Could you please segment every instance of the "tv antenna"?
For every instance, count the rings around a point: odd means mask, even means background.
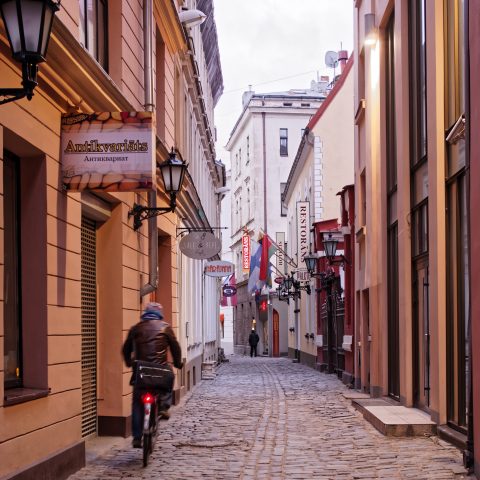
[[[338,63],[338,53],[334,51],[327,51],[325,55],[325,63],[327,67],[332,68],[333,68],[334,71],[333,76],[333,82],[335,82],[335,68],[337,67]]]

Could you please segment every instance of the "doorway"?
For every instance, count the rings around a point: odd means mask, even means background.
[[[278,357],[280,356],[279,345],[279,314],[277,310],[273,309],[273,316],[272,314],[273,322],[273,338],[272,353],[273,357]]]
[[[430,403],[430,333],[429,308],[428,257],[424,257],[414,262],[413,303],[413,330],[414,334],[413,338],[414,366],[414,400],[415,404],[418,408],[427,409]]]

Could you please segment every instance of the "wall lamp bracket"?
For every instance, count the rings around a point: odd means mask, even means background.
[[[132,216],[134,217],[133,225],[134,231],[138,230],[141,226],[143,221],[156,216],[162,215],[167,213],[174,212],[176,207],[176,196],[173,194],[171,194],[170,205],[169,207],[146,207],[139,204],[134,203],[132,209],[128,213],[128,219]]]
[[[34,94],[34,90],[38,84],[37,79],[38,69],[38,65],[36,64],[24,62],[22,65],[22,88],[0,88],[0,96],[5,98],[0,101],[0,105],[21,99],[26,97],[30,102]]]

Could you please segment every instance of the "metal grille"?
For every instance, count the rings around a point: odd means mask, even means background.
[[[81,325],[82,339],[81,358],[82,380],[82,437],[97,433],[97,426],[97,347],[96,276],[96,235],[95,222],[82,216],[81,235]]]

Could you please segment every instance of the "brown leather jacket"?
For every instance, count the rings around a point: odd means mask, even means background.
[[[147,320],[143,320],[132,327],[124,344],[122,351],[125,362],[127,366],[131,367],[134,360],[140,360],[163,364],[167,364],[167,356],[169,347],[173,358],[173,362],[176,368],[182,368],[181,348],[170,325],[163,320],[151,319]]]

